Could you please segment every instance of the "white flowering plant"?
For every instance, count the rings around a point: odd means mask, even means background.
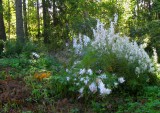
[[[66,76],[66,80],[70,86],[69,87],[69,91],[74,92],[78,92],[79,94],[78,98],[80,98],[84,96],[88,98],[88,96],[92,94],[92,95],[96,95],[102,97],[106,96],[110,94],[114,88],[117,88],[119,84],[123,84],[125,82],[125,78],[123,77],[117,77],[116,74],[112,74],[107,72],[102,73],[100,69],[99,72],[97,72],[89,68],[79,68],[78,64],[77,67],[75,65],[74,68],[68,69],[66,69],[66,71],[68,74],[68,76]]]
[[[95,29],[93,29],[93,36],[94,34],[93,40],[86,36],[80,34],[78,39],[73,39],[73,46],[75,54],[81,58],[77,59],[80,60],[74,62],[72,67],[68,70],[69,76],[65,79],[69,82],[72,82],[73,86],[80,94],[81,98],[85,92],[94,94],[107,95],[111,93],[113,89],[118,88],[121,83],[124,89],[134,91],[140,90],[143,86],[150,82],[154,82],[158,79],[156,79],[156,74],[155,74],[157,69],[153,61],[145,51],[142,45],[138,45],[135,41],[130,41],[129,37],[125,36],[121,36],[114,31],[114,27],[117,23],[118,16],[116,14],[114,20],[110,25],[110,27],[107,31],[104,27],[104,24],[97,20],[97,25]]]

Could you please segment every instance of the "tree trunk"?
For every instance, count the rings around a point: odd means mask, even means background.
[[[53,0],[53,27],[57,26],[56,25],[56,9],[55,0]]]
[[[10,0],[8,0],[8,22],[7,20],[8,24],[8,39],[10,39],[10,33],[11,29],[10,31],[11,25],[11,14],[10,10],[11,12],[10,7]]]
[[[46,44],[49,43],[48,30],[47,30],[48,28],[47,28],[47,25],[48,25],[48,19],[47,18],[49,18],[47,14],[48,13],[47,4],[45,0],[42,0],[42,7],[43,7],[43,37],[44,37],[44,42]],[[48,27],[49,27],[49,26]]]
[[[40,22],[39,9],[39,0],[37,0],[37,19],[38,23],[37,36],[38,40],[40,37]]]
[[[24,35],[23,23],[22,12],[22,0],[16,0],[16,29],[17,41],[21,43],[22,44],[25,42]]]
[[[3,17],[3,13],[2,0],[0,0],[0,39],[4,40],[5,41],[6,40],[6,36],[4,22]]]
[[[152,19],[152,13],[151,6],[151,2],[152,1],[148,0],[147,4],[148,6],[148,21],[151,21]]]
[[[57,17],[57,13],[56,8],[57,10],[56,4],[56,0],[53,0],[53,23],[54,27],[58,25],[58,21],[59,22]]]
[[[24,22],[23,20],[24,26],[24,35],[27,40],[28,38],[28,31],[27,18],[26,5],[26,0],[23,0],[23,14]]]
[[[158,20],[160,20],[160,13],[158,13]]]

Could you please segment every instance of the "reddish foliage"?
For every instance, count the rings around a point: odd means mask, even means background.
[[[14,80],[9,76],[4,80],[0,80],[0,99],[2,103],[12,102],[18,104],[20,104],[24,102],[24,98],[25,100],[29,95],[29,91],[25,84],[23,80],[19,79]]]

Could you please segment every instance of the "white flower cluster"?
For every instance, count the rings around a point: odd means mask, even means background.
[[[159,73],[160,73],[160,64],[158,62],[158,56],[155,48],[153,48],[153,54],[152,58],[155,66],[156,66],[157,73]],[[160,75],[160,74],[159,74],[159,75]]]
[[[94,93],[98,92],[97,91],[97,86],[95,82],[92,82],[89,86],[90,91]]]
[[[73,47],[75,50],[75,54],[79,54],[77,55],[83,54],[81,53],[84,46],[87,46],[90,41],[90,38],[88,36],[79,34],[78,40],[77,38],[73,38]]]
[[[101,79],[96,80],[98,81],[98,88],[100,89],[100,93],[101,95],[110,94],[111,93],[111,89],[107,88],[105,88],[105,84],[103,83]]]
[[[118,78],[119,83],[124,83],[125,81],[123,77],[119,77],[121,78]]]
[[[32,52],[32,56],[38,59],[39,57],[40,59],[40,54],[39,56],[36,52]]]
[[[77,53],[81,53],[81,51],[83,47],[82,38],[83,40],[83,41],[87,40],[85,46],[90,42],[93,48],[100,50],[109,54],[115,54],[118,59],[124,59],[124,58],[131,64],[137,64],[137,66],[133,68],[135,68],[135,74],[139,75],[140,74],[146,72],[154,73],[155,69],[154,65],[149,56],[145,51],[143,46],[142,45],[140,46],[134,41],[129,41],[129,38],[125,36],[121,36],[117,33],[115,33],[114,28],[115,23],[116,25],[118,18],[118,16],[119,15],[115,14],[114,22],[111,22],[110,27],[107,31],[104,27],[104,24],[97,20],[97,25],[95,29],[93,29],[94,39],[92,42],[87,36],[85,36],[79,35],[79,41],[80,43],[75,42],[77,41],[73,41],[77,44],[73,43],[73,47],[78,48],[74,50]],[[155,59],[157,59],[156,56]],[[74,40],[76,40],[75,38]],[[85,38],[86,37],[88,38]]]
[[[108,78],[106,74],[105,73],[101,74],[95,78],[93,77],[94,75],[92,69],[88,69],[82,68],[84,69],[81,69],[77,72],[79,73],[74,74],[74,76],[68,77],[66,77],[66,79],[69,83],[70,81],[71,80],[75,86],[76,87],[80,86],[80,89],[78,91],[80,94],[81,95],[77,98],[79,98],[83,97],[84,89],[86,88],[90,90],[90,92],[94,94],[99,91],[100,95],[105,96],[105,95],[109,95],[112,91],[111,87],[109,88],[104,87],[107,85],[102,82],[109,79]],[[117,82],[114,82],[113,85],[114,85],[113,88],[115,87],[116,88],[119,84],[119,83],[121,84],[125,82],[125,81],[124,77],[119,77]],[[70,72],[67,68],[66,71],[66,72]],[[113,78],[115,75],[116,74],[113,74]]]
[[[153,62],[156,63],[158,62],[158,56],[155,48],[153,48]]]
[[[114,25],[118,22],[116,22],[118,17],[116,14],[115,17],[114,22],[111,22],[110,28],[107,30],[105,30],[104,26],[98,19],[97,24],[97,25],[96,29],[93,29],[94,36],[95,40],[92,42],[92,46],[94,47],[98,47],[98,49],[102,48],[102,50],[108,51],[113,53],[117,55],[115,56],[120,59],[121,58],[125,58],[130,63],[134,63],[138,61],[138,65],[139,66],[135,67],[135,73],[138,74],[142,73],[146,71],[148,71],[152,73],[154,72],[154,69],[153,64],[149,56],[145,51],[143,47],[144,46],[138,46],[138,45],[135,41],[131,42],[130,42],[128,37],[124,36],[125,37],[121,37],[119,34],[115,34],[114,29]]]

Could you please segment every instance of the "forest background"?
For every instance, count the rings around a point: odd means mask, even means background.
[[[96,19],[100,19],[107,26],[109,26],[110,21],[113,17],[114,14],[118,14],[118,23],[116,27],[116,32],[130,36],[131,40],[135,40],[139,43],[147,43],[148,45],[147,51],[151,52],[153,46],[157,49],[158,54],[160,54],[158,47],[159,47],[160,39],[159,37],[160,33],[160,1],[158,0],[103,0],[99,1],[93,0],[42,0],[16,0],[16,2],[13,0],[1,0],[0,3],[1,10],[0,11],[0,26],[1,30],[0,35],[0,39],[4,40],[15,39],[17,38],[21,43],[25,43],[25,42],[30,40],[44,43],[50,45],[50,47],[53,51],[63,47],[67,43],[71,41],[73,37],[79,33],[86,34],[84,35],[92,36],[92,29],[96,24]]]

